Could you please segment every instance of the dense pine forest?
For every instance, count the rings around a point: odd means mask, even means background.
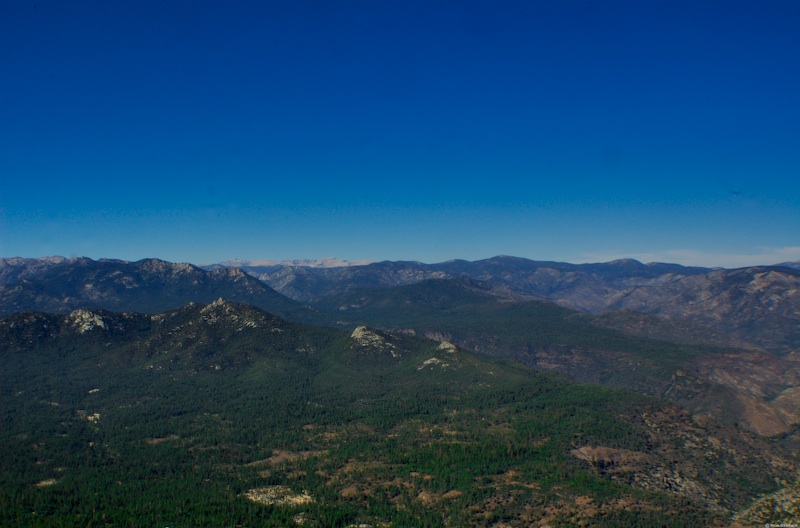
[[[251,307],[220,301],[152,316],[81,310],[62,317],[28,312],[5,318],[0,327],[5,374],[0,379],[2,410],[0,524],[11,526],[527,526],[531,525],[656,526],[725,526],[731,514],[792,476],[793,463],[767,441],[632,392],[575,383],[558,374],[535,371],[515,361],[478,356],[447,343],[360,328],[352,333],[291,323]]]

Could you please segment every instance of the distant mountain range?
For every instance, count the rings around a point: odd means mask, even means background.
[[[800,270],[800,261],[795,261],[791,262],[784,262],[776,265],[782,267],[787,267]]]
[[[778,266],[762,266],[734,269],[715,269],[659,263],[644,264],[630,259],[598,264],[575,264],[536,261],[500,255],[493,258],[472,262],[458,260],[435,264],[412,262],[381,262],[361,266],[340,268],[318,268],[284,265],[266,267],[245,265],[242,269],[291,299],[316,304],[338,295],[364,288],[388,288],[412,284],[429,279],[450,279],[464,277],[484,283],[492,295],[505,300],[547,300],[566,307],[588,312],[632,311],[656,315],[683,324],[705,327],[717,333],[782,355],[800,348],[800,269],[790,263]]]
[[[330,308],[340,296],[368,288],[393,288],[433,279],[469,279],[481,284],[482,292],[507,302],[545,300],[569,308],[591,313],[635,312],[657,316],[662,324],[625,324],[626,331],[672,339],[690,336],[710,342],[757,348],[783,356],[800,348],[800,270],[787,265],[724,269],[712,269],[659,263],[643,264],[631,259],[599,264],[575,264],[535,261],[505,256],[472,262],[458,260],[435,264],[399,261],[337,267],[319,267],[285,264],[231,268],[221,264],[204,268],[188,264],[176,264],[154,259],[131,262],[104,259],[96,261],[85,258],[0,259],[0,315],[29,309],[62,313],[82,306],[153,313],[180,306],[191,301],[205,303],[220,297],[250,304],[297,321],[334,324],[339,317]],[[605,317],[606,324],[616,324],[620,318]],[[326,306],[327,315],[313,308]]]
[[[0,315],[29,310],[64,313],[77,308],[102,308],[107,310],[152,313],[179,307],[189,302],[207,303],[221,297],[229,300],[251,304],[278,315],[298,320],[314,320],[315,316],[309,308],[276,292],[267,285],[236,268],[222,268],[208,271],[186,263],[172,263],[156,259],[147,259],[135,262],[121,260],[53,257],[38,259],[0,259]]]
[[[374,261],[349,261],[333,258],[324,258],[322,259],[296,259],[276,261],[274,260],[246,260],[236,259],[225,261],[221,263],[207,265],[202,267],[213,269],[220,267],[252,268],[259,267],[294,266],[317,268],[344,267],[366,265]]]
[[[458,260],[435,264],[427,264],[410,261],[386,261],[357,266],[322,268],[288,265],[262,266],[241,266],[242,270],[260,279],[288,297],[302,301],[344,292],[354,288],[373,287],[390,287],[414,283],[426,279],[467,277],[489,283],[499,294],[544,298],[557,298],[563,303],[570,302],[565,295],[573,288],[593,294],[577,307],[594,311],[603,309],[608,287],[616,291],[629,287],[647,284],[664,275],[689,275],[706,273],[710,269],[658,263],[645,265],[633,260],[622,260],[601,264],[574,264],[538,261],[506,256],[499,256],[474,262]]]

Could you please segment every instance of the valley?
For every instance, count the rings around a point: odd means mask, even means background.
[[[475,263],[444,263],[427,275],[406,262],[383,267],[377,279],[359,266],[300,269],[297,276],[316,276],[316,294],[292,300],[239,270],[211,270],[159,261],[140,262],[71,260],[2,263],[0,351],[5,371],[0,381],[3,414],[1,524],[70,526],[140,524],[237,526],[731,526],[795,520],[800,374],[794,339],[797,331],[795,273],[791,268],[739,270],[712,304],[686,301],[704,316],[672,317],[663,309],[608,311],[567,306],[586,294],[575,277],[562,303],[527,288],[511,270],[487,272],[507,257],[483,265],[483,276],[454,275]],[[663,280],[662,271],[691,281],[720,271],[627,263],[599,265],[606,285]],[[710,322],[734,312],[734,297],[756,328],[762,320],[778,329],[769,341],[760,330],[731,333]]]

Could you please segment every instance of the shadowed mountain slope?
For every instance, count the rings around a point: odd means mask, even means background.
[[[298,266],[241,267],[244,271],[258,278],[289,297],[302,300],[342,293],[349,290],[367,287],[390,287],[410,284],[431,278],[457,278],[462,276],[487,283],[495,291],[549,299],[553,294],[565,302],[571,302],[579,308],[588,310],[601,307],[609,289],[616,291],[635,285],[648,283],[665,275],[690,275],[708,272],[707,268],[686,267],[673,264],[643,264],[630,259],[598,264],[574,264],[532,260],[507,256],[498,256],[473,262],[457,260],[434,264],[406,261],[385,261],[366,265],[337,268],[314,268]],[[581,306],[577,306],[577,301],[567,301],[571,294],[583,298]]]
[[[753,348],[745,350],[731,346],[741,342],[721,334],[711,337],[703,327],[642,314],[619,312],[601,315],[581,313],[544,301],[504,302],[491,295],[484,284],[466,279],[449,280],[433,279],[406,286],[355,290],[320,300],[317,305],[320,309],[337,313],[340,324],[366,324],[452,342],[466,349],[497,356],[512,357],[537,368],[562,372],[579,381],[605,384],[663,397],[697,410],[743,423],[760,434],[772,436],[790,433],[800,422],[800,409],[790,404],[800,385],[800,355],[775,356]]]
[[[678,277],[653,285],[642,286],[614,295],[607,306],[609,310],[633,310],[655,314],[672,319],[690,321],[694,324],[725,332],[735,338],[750,342],[778,354],[786,354],[800,348],[800,271],[783,267],[753,267],[730,270],[714,270],[702,275]]]
[[[707,329],[710,334],[725,335],[744,344],[762,348],[776,354],[787,354],[800,348],[800,271],[788,266],[764,266],[735,269],[711,269],[659,263],[644,264],[630,259],[598,264],[575,264],[534,261],[515,257],[500,256],[473,262],[456,260],[437,264],[424,264],[416,262],[381,262],[363,266],[319,269],[290,266],[277,266],[269,268],[244,268],[249,272],[289,297],[316,302],[325,297],[335,297],[357,289],[407,285],[430,279],[468,278],[485,284],[487,292],[506,300],[549,300],[563,306],[593,313],[624,310],[653,314]]]
[[[153,313],[178,307],[190,302],[207,303],[221,297],[239,302],[245,302],[288,318],[311,321],[319,316],[301,304],[285,297],[259,281],[237,269],[223,269],[207,271],[187,263],[176,264],[156,259],[149,259],[133,262],[114,260],[94,260],[85,258],[65,259],[56,257],[43,259],[4,259],[0,264],[0,315],[26,310],[37,310],[62,313],[78,308],[101,308],[114,311],[130,311]]]

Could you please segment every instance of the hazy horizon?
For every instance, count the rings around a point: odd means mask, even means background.
[[[653,264],[677,264],[688,266],[731,269],[754,266],[769,266],[787,263],[800,264],[800,260],[782,260],[741,264],[729,266],[711,265],[688,262],[679,262],[675,260],[652,260],[630,257],[609,258],[604,260],[568,261],[544,258],[532,258],[515,255],[500,254],[476,259],[463,259],[457,258],[438,261],[422,261],[414,259],[384,259],[351,261],[334,257],[290,259],[229,259],[211,262],[196,262],[185,260],[171,260],[153,256],[130,259],[119,258],[111,256],[61,255],[25,256],[0,256],[0,258],[9,259],[19,258],[24,259],[71,259],[88,258],[95,261],[104,260],[117,260],[131,262],[152,259],[162,260],[175,263],[187,263],[201,267],[205,266],[222,265],[229,267],[252,266],[290,265],[313,267],[339,267],[367,265],[387,261],[395,261],[418,262],[424,264],[437,264],[452,261],[478,261],[501,257],[523,258],[533,261],[573,264],[596,264],[609,263],[621,260],[634,260],[646,265]]]

